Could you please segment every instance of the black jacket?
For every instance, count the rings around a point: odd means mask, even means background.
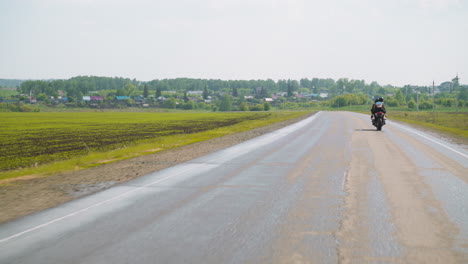
[[[374,114],[380,111],[384,113],[386,113],[386,110],[384,104],[383,106],[383,103],[381,107],[377,107],[375,103],[374,103],[371,109],[371,113]]]

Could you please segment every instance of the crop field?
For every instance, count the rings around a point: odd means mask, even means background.
[[[75,113],[0,113],[0,172],[19,168],[32,167],[53,161],[64,160],[94,152],[100,152],[124,148],[128,145],[147,142],[166,136],[182,134],[190,134],[238,124],[247,121],[257,121],[271,118],[279,114],[262,112],[230,113],[118,113],[114,112],[94,113]]]

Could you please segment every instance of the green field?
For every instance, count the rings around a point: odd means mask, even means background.
[[[0,88],[0,97],[4,97],[5,98],[17,95],[19,93],[15,90],[17,89],[11,88]]]
[[[0,113],[0,179],[36,172],[27,171],[23,168],[33,169],[47,163],[73,160],[70,164],[64,166],[64,171],[74,167],[84,167],[99,163],[98,160],[113,160],[131,157],[158,151],[238,132],[300,116],[307,112],[241,112],[219,113],[130,113],[126,112],[46,113]],[[22,167],[24,172],[11,174],[13,169],[17,171]],[[56,168],[63,166],[55,163]],[[52,166],[48,171],[54,170]]]

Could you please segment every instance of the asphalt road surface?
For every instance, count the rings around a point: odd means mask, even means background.
[[[468,152],[461,147],[390,121],[378,132],[371,126],[369,116],[344,112],[322,112],[293,125],[224,150],[148,175],[112,188],[0,226],[0,263],[221,263],[468,263]]]

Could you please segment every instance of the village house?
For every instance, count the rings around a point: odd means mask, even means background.
[[[82,100],[86,102],[88,102],[95,103],[104,101],[104,97],[102,96],[83,96]]]
[[[188,95],[197,96],[201,96],[203,95],[203,91],[187,91],[187,95],[190,96]]]

